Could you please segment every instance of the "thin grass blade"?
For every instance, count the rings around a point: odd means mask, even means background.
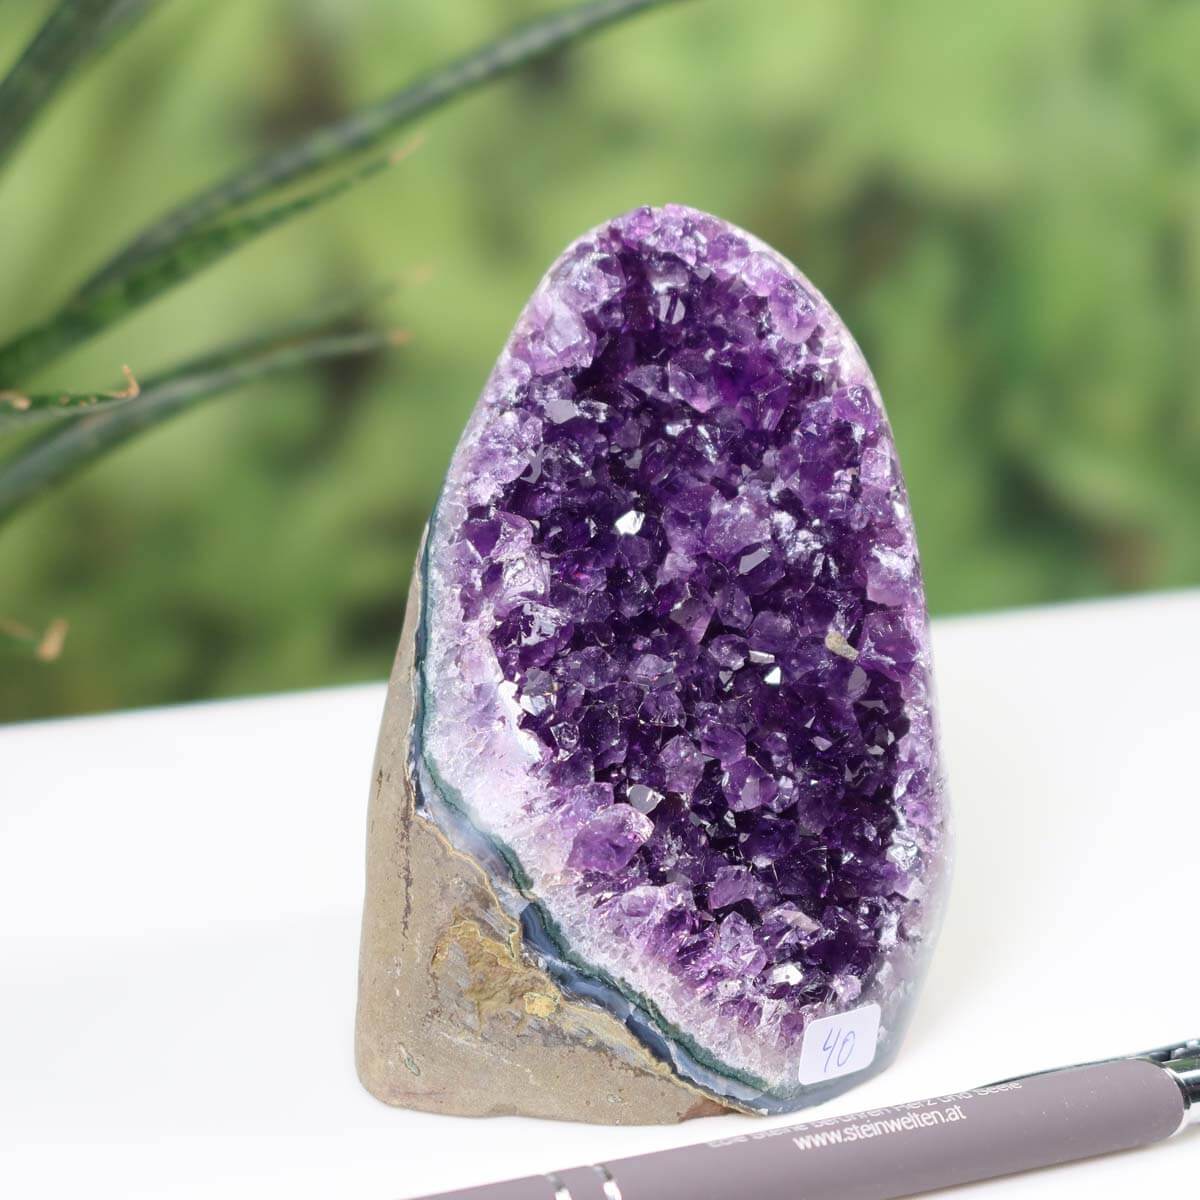
[[[35,425],[51,421],[65,419],[110,408],[136,398],[141,388],[129,368],[124,367],[125,385],[120,389],[90,393],[64,392],[26,394],[14,391],[0,391],[0,435],[25,432]]]
[[[47,321],[24,332],[0,349],[0,385],[12,388],[17,381],[38,371],[51,361],[132,314],[136,310],[268,231],[329,201],[398,161],[399,153],[377,159],[288,201],[191,234],[136,262],[108,282],[84,289]]]
[[[400,128],[436,108],[525,65],[549,55],[590,34],[649,9],[660,7],[680,0],[595,0],[521,25],[496,40],[342,120],[327,125],[198,194],[164,215],[110,260],[89,280],[89,287],[112,279],[140,259],[204,224],[273,195],[287,187],[342,164],[382,143]]]
[[[225,348],[182,365],[142,384],[138,398],[49,429],[0,466],[0,524],[15,514],[23,504],[135,436],[191,408],[203,400],[266,377],[335,359],[377,352],[404,340],[394,332],[360,330],[293,339],[289,331]]]
[[[123,385],[111,390],[86,393],[68,391],[26,394],[15,391],[0,391],[0,435],[25,433],[38,424],[97,413],[138,398],[141,388],[131,369],[125,365]],[[340,327],[395,291],[398,281],[384,281],[330,301],[273,333],[228,344],[209,358],[191,360],[191,371],[223,366],[244,354],[260,352],[268,347],[279,347],[318,332],[328,334],[346,330]]]
[[[141,21],[161,0],[63,0],[53,11],[0,85],[0,169],[12,154],[62,87],[71,81],[81,68],[109,48]]]

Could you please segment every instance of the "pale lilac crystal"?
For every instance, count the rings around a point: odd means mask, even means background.
[[[742,812],[759,808],[769,803],[777,791],[777,786],[772,776],[756,759],[747,757],[736,761],[723,773],[722,788],[728,807],[735,812]]]
[[[666,787],[678,795],[686,797],[691,795],[703,776],[706,763],[705,757],[689,737],[681,735],[669,739],[663,746],[660,755],[660,762]]]
[[[628,804],[614,804],[592,815],[576,834],[567,865],[583,871],[591,871],[606,875],[615,874],[627,866],[637,851],[649,838],[655,829],[651,819]]]
[[[786,261],[742,231],[688,208],[639,209],[584,236],[555,264],[520,319],[457,450],[430,534],[421,661],[424,686],[417,766],[422,791],[503,851],[514,905],[536,907],[576,971],[615,981],[661,1035],[707,1063],[704,1087],[791,1105],[805,1093],[796,1080],[800,1040],[811,1018],[873,1000],[884,1009],[885,1041],[899,1030],[935,928],[944,849],[944,805],[935,734],[924,601],[908,504],[877,388],[852,338],[823,297]]]

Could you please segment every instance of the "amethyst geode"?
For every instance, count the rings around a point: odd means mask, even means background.
[[[945,804],[936,739],[926,613],[909,506],[878,390],[854,340],[824,298],[791,264],[748,234],[701,212],[672,206],[639,209],[583,236],[553,265],[520,318],[459,443],[427,537],[410,767],[421,812],[488,873],[532,955],[566,994],[606,1008],[679,1077],[725,1103],[761,1111],[794,1108],[830,1093],[801,1069],[802,1038],[813,1019],[876,1003],[883,1013],[877,1067],[893,1053],[938,923],[945,858]]]

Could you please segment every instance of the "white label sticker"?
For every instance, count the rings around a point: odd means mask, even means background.
[[[809,1024],[805,1031],[799,1065],[799,1083],[813,1084],[862,1070],[870,1066],[875,1057],[881,1016],[880,1005],[872,1003],[844,1013],[821,1018]]]

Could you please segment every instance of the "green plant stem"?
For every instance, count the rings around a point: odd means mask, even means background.
[[[52,485],[136,435],[163,422],[203,400],[258,379],[329,360],[375,352],[397,343],[396,333],[360,330],[295,341],[277,336],[250,343],[240,343],[189,362],[143,384],[138,398],[50,429],[0,466],[0,524],[12,516],[22,505]]]
[[[25,394],[11,391],[0,393],[0,435],[24,431],[37,424],[60,419],[68,419],[90,412],[102,411],[136,398],[140,387],[127,367],[125,386],[119,390],[88,393],[62,392]]]
[[[140,386],[129,367],[124,367],[124,384],[120,389],[88,393],[56,392],[27,395],[16,392],[0,392],[0,434],[26,432],[34,425],[50,420],[68,419],[98,412],[136,399],[140,393]],[[315,333],[329,334],[337,332],[337,327],[396,291],[397,281],[386,281],[334,299],[297,319],[279,332],[227,344],[214,359],[219,364],[236,358],[241,354],[261,351],[265,347],[296,341]],[[194,360],[191,365],[194,371],[207,360]]]
[[[60,88],[72,79],[82,65],[108,48],[140,21],[160,0],[62,0],[46,20],[0,86],[0,169],[4,165]]]
[[[108,282],[80,292],[47,321],[28,330],[0,348],[0,380],[8,387],[123,319],[152,300],[275,227],[334,198],[391,165],[398,156],[375,159],[349,173],[275,207],[245,215],[189,235],[130,264]]]
[[[380,144],[404,125],[435,108],[520,67],[548,55],[585,36],[635,14],[680,0],[597,0],[529,22],[472,53],[428,75],[375,104],[320,129],[192,197],[163,216],[99,269],[84,287],[86,291],[128,269],[130,264],[219,216],[253,203]]]

